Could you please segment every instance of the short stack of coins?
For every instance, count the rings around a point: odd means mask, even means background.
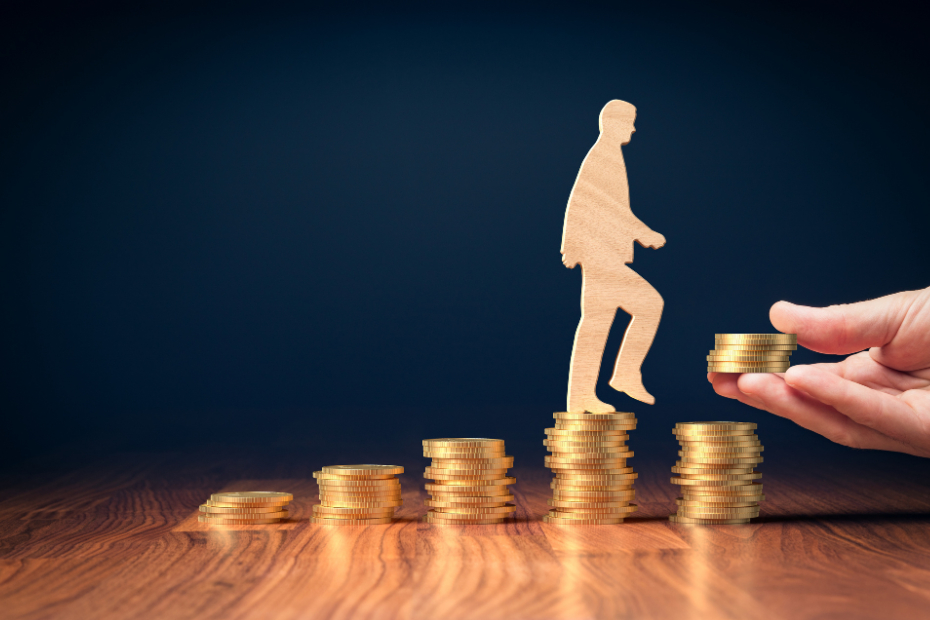
[[[760,473],[754,471],[754,467],[763,461],[761,454],[764,449],[755,433],[756,424],[744,422],[689,422],[677,424],[672,432],[677,436],[681,449],[678,453],[680,457],[671,471],[678,476],[671,478],[672,483],[680,486],[682,494],[676,501],[678,505],[677,514],[670,516],[672,522],[684,524],[735,524],[748,523],[750,519],[759,515],[759,503],[764,500]]]
[[[424,474],[424,478],[432,480],[424,486],[431,497],[424,502],[431,508],[426,514],[425,520],[432,524],[455,525],[502,523],[506,517],[512,515],[516,508],[511,502],[514,498],[509,488],[517,480],[507,475],[507,470],[513,466],[513,457],[506,455],[504,440],[481,438],[443,438],[423,441],[424,456],[432,459]]]
[[[626,463],[633,455],[626,444],[629,431],[635,429],[637,421],[633,413],[620,412],[604,413],[558,412],[554,414],[555,426],[546,430],[547,439],[543,442],[551,453],[544,462],[556,475],[550,486],[553,490],[553,498],[547,501],[552,510],[542,519],[547,523],[563,525],[586,525],[619,524],[638,507],[632,503],[635,495],[633,484],[638,475]]]
[[[211,525],[253,525],[278,523],[289,517],[288,505],[293,499],[292,494],[283,492],[263,491],[253,491],[249,492],[236,492],[216,493],[211,495],[210,499],[199,507],[198,521]]]
[[[400,481],[394,476],[403,473],[403,467],[394,465],[366,464],[327,466],[312,474],[318,483],[320,504],[314,505],[310,523],[333,525],[370,525],[391,523],[394,517],[395,508],[402,505]]]
[[[797,349],[797,334],[769,333],[771,334],[715,334],[715,347],[707,357],[708,365],[708,372],[733,373],[774,373],[787,371],[790,365],[791,352]]]

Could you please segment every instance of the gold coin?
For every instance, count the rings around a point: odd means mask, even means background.
[[[746,374],[783,373],[791,367],[787,365],[781,366],[753,367],[738,365],[725,365],[721,363],[713,366],[708,366],[707,373],[738,374]]]
[[[508,495],[512,491],[506,486],[482,486],[478,487],[464,486],[451,486],[428,483],[424,485],[427,493],[447,495],[466,496],[491,496]]]
[[[593,473],[589,474],[583,473],[573,473],[567,474],[558,471],[556,481],[561,481],[567,483],[581,485],[587,482],[591,484],[601,483],[605,484],[616,483],[623,481],[635,480],[639,474],[634,472],[626,473],[619,473],[605,474]],[[627,470],[631,468],[623,468],[623,470]]]
[[[507,456],[506,458],[496,459],[475,459],[471,460],[459,459],[442,459],[432,458],[431,467],[442,469],[506,469],[512,467],[514,460],[512,456]]]
[[[722,525],[747,524],[751,521],[748,518],[744,519],[700,519],[674,515],[670,515],[669,519],[671,522],[679,524],[698,525]]]
[[[337,519],[314,517],[309,518],[310,523],[324,525],[351,526],[372,525],[389,524],[393,522],[393,517],[362,519]]]
[[[633,503],[625,507],[621,507],[599,510],[601,509],[585,509],[583,513],[580,508],[578,511],[574,511],[562,508],[550,510],[549,515],[557,518],[566,519],[586,519],[596,515],[596,518],[625,518],[625,516],[637,510],[638,506]]]
[[[734,480],[711,480],[689,479],[678,477],[673,477],[671,480],[672,484],[676,484],[684,486],[694,486],[715,487],[740,486],[745,485],[748,481]]]
[[[350,480],[327,478],[317,479],[317,484],[321,487],[332,487],[359,488],[364,489],[371,488],[375,489],[400,487],[400,480],[392,475],[384,479],[348,479]]]
[[[342,487],[320,486],[318,492],[323,493],[352,496],[370,496],[393,495],[400,495],[402,491],[401,486],[380,488],[376,487]]]
[[[547,505],[557,508],[564,509],[562,508],[573,509],[573,508],[584,509],[615,508],[627,506],[629,501],[582,501],[558,499],[547,499]]]
[[[622,524],[625,520],[622,518],[587,519],[564,519],[552,516],[553,515],[543,515],[543,522],[553,525],[567,525],[571,526],[584,525],[607,525]]]
[[[613,478],[618,480],[627,477],[626,475],[635,473],[634,468],[630,466],[625,466],[627,467],[613,469],[611,474],[599,474],[596,472],[586,472],[580,475],[584,478],[588,478],[593,475],[607,479]],[[578,478],[576,474],[558,472],[556,472],[556,480],[564,479],[577,480]]]
[[[627,431],[636,429],[636,419],[628,423],[599,423],[591,422],[587,423],[565,422],[557,422],[554,428],[557,430],[578,430],[597,431],[614,430]]]
[[[586,437],[597,438],[598,441],[603,440],[627,440],[629,435],[625,430],[579,430],[550,428],[546,428],[545,433],[551,439],[559,439],[565,441],[581,441],[575,438]]]
[[[594,487],[552,486],[553,496],[564,499],[575,497],[584,497],[594,495],[616,498],[626,497],[626,494],[635,493],[634,486],[632,482],[628,485],[620,487]]]
[[[218,507],[205,504],[199,506],[199,511],[204,513],[221,515],[224,514],[231,515],[235,514],[242,515],[248,515],[252,514],[259,515],[273,515],[282,513],[283,505],[263,506],[229,507]]]
[[[710,481],[719,480],[756,480],[762,477],[762,473],[734,474],[708,474],[702,473],[700,474],[680,474],[681,477],[685,479],[698,480],[706,480]]]
[[[505,440],[484,438],[442,438],[440,439],[431,439],[423,440],[422,444],[430,448],[493,448],[498,447],[503,448]]]
[[[724,437],[722,441],[717,440],[717,438],[712,438],[712,441],[702,440],[704,439],[694,441],[684,440],[684,439],[678,441],[682,449],[695,448],[718,448],[722,449],[729,448],[756,447],[762,447],[761,443],[758,439],[754,440],[738,441],[730,441],[735,437]],[[750,436],[735,436],[736,439]]]
[[[581,492],[568,492],[557,490],[553,490],[553,500],[564,501],[583,502],[587,501],[600,502],[631,502],[635,497],[635,493],[632,489],[624,492],[587,493]]]
[[[682,446],[681,451],[688,454],[716,454],[725,455],[758,454],[764,451],[764,446],[739,447],[733,446],[714,446],[704,445],[702,446]]]
[[[402,474],[405,469],[401,466],[393,465],[371,464],[355,464],[353,465],[342,465],[326,466],[322,468],[322,472],[327,474],[344,475],[393,475]]]
[[[269,491],[251,491],[247,492],[224,492],[212,494],[210,499],[216,502],[236,504],[264,504],[287,503],[293,500],[293,495],[289,493]]]
[[[755,482],[742,486],[735,486],[723,487],[712,489],[705,489],[698,487],[690,487],[686,489],[680,489],[687,499],[696,499],[702,496],[719,496],[724,495],[731,496],[740,495],[744,496],[761,495],[763,486],[762,483]]]
[[[386,508],[389,506],[404,506],[403,499],[387,499],[379,501],[361,501],[338,499],[325,499],[321,497],[320,504],[333,508]]]
[[[480,508],[488,508],[494,506],[502,506],[508,502],[506,500],[489,502],[490,501],[478,502],[464,502],[450,501],[443,499],[437,499],[424,499],[423,503],[433,508],[467,508],[470,506],[476,506]],[[508,497],[512,500],[514,495],[503,496]],[[486,497],[485,500],[490,499]]]
[[[581,421],[625,420],[635,418],[635,414],[628,412],[591,413],[584,412],[554,412],[553,417],[557,420],[583,420]]]
[[[319,471],[313,473],[313,477],[319,481],[328,480],[346,482],[360,481],[369,482],[374,482],[396,480],[393,474],[383,475],[379,474],[369,475],[347,475],[329,474]]]
[[[675,500],[678,505],[688,507],[692,506],[696,507],[707,506],[732,507],[747,507],[758,506],[760,501],[764,501],[764,495],[760,495],[758,501],[754,498],[735,498],[731,500],[691,500],[680,497]]]
[[[493,458],[502,458],[506,457],[505,450],[501,450],[485,451],[487,450],[470,452],[466,451],[436,450],[424,450],[423,456],[427,458],[440,459],[465,459],[467,460]]]
[[[707,361],[707,366],[713,368],[729,367],[731,366],[755,368],[775,368],[790,367],[790,359],[780,359],[782,360],[764,361],[749,361],[727,360],[711,360]]]
[[[437,518],[445,520],[457,520],[459,521],[478,518],[501,518],[511,513],[509,512],[481,513],[464,513],[448,512],[443,509],[431,509],[426,513],[434,518]]]
[[[631,451],[629,452],[619,453],[620,456],[604,453],[599,454],[594,452],[595,456],[583,456],[584,453],[577,454],[570,456],[564,456],[548,455],[544,457],[545,462],[564,464],[578,464],[582,463],[599,464],[616,464],[617,462],[624,461],[632,457],[635,454]]]
[[[495,480],[506,476],[506,470],[478,470],[482,473],[473,473],[463,474],[455,473],[456,474],[443,473],[451,470],[437,470],[428,467],[422,476],[427,479],[450,481],[487,480]]]
[[[432,501],[441,501],[459,504],[476,503],[504,503],[513,501],[514,496],[508,493],[499,495],[469,495],[454,493],[449,494],[443,493],[430,493]]]
[[[456,486],[465,487],[469,487],[484,488],[488,486],[508,485],[516,483],[515,477],[503,477],[486,480],[469,479],[465,480],[454,479],[442,480],[441,485],[445,488]],[[426,486],[428,491],[430,486],[429,482]],[[431,486],[438,486],[440,483],[435,483]]]
[[[789,363],[789,354],[786,352],[783,356],[776,353],[772,353],[763,355],[742,355],[719,353],[706,356],[706,361],[713,363],[720,362],[745,363],[762,363],[766,362]]]
[[[205,506],[221,508],[248,509],[260,509],[268,511],[272,511],[286,509],[288,506],[288,502],[270,503],[250,503],[246,504],[240,503],[220,502],[216,502],[212,500],[207,500],[203,505]]]
[[[580,452],[552,451],[549,457],[557,459],[568,459],[575,461],[582,459],[627,459],[632,458],[634,453],[632,451],[614,452]]]
[[[380,513],[389,513],[393,514],[394,510],[393,507],[340,507],[324,506],[317,504],[312,507],[314,513],[328,516],[362,514],[370,514],[374,515]]]
[[[735,342],[756,341],[769,342],[781,344],[797,344],[797,334],[775,333],[715,333],[715,342]]]
[[[501,506],[491,506],[485,507],[479,506],[449,507],[434,507],[434,512],[445,514],[463,514],[467,515],[486,514],[496,514],[500,515],[516,511],[516,506],[512,504],[506,504]]]
[[[718,468],[714,469],[706,468],[681,467],[676,465],[671,468],[672,473],[693,475],[710,474],[734,474],[739,475],[756,473],[753,467],[735,468]]]
[[[686,461],[679,460],[675,462],[675,466],[688,469],[697,469],[708,470],[707,473],[729,473],[725,470],[736,469],[750,469],[749,473],[755,473],[755,464],[751,463],[693,463]]]
[[[312,517],[338,520],[342,519],[347,520],[376,519],[387,518],[393,518],[394,514],[392,510],[391,512],[345,514],[338,514],[314,512]]]
[[[501,524],[505,522],[505,517],[478,518],[458,519],[449,519],[439,513],[428,511],[425,516],[425,522],[435,525],[453,525],[457,526],[472,525],[480,525]]]
[[[588,469],[583,469],[579,468],[573,469],[564,469],[557,465],[548,465],[553,473],[565,479],[582,480],[584,476],[595,475],[593,476],[610,475],[625,475],[620,473],[626,469],[626,467],[619,467],[615,469],[592,468]],[[634,473],[633,477],[637,476]]]
[[[682,439],[686,439],[690,441],[698,441],[705,437],[712,438],[722,437],[721,438],[733,437],[740,438],[732,440],[745,441],[747,437],[753,440],[759,439],[754,430],[741,430],[711,431],[684,429],[674,428],[672,433]]]
[[[777,351],[782,352],[786,351],[789,352],[797,350],[797,345],[775,344],[756,344],[744,343],[740,344],[728,343],[719,343],[715,343],[715,348],[709,351],[712,355],[714,353],[735,351],[756,352],[766,352]]]
[[[261,525],[268,524],[279,523],[284,519],[288,517],[286,511],[284,516],[275,518],[251,519],[219,518],[211,518],[205,515],[198,515],[198,522],[210,525]]]
[[[685,516],[695,518],[751,518],[759,515],[760,510],[759,506],[745,507],[724,507],[702,506],[680,506],[678,510],[679,516]]]
[[[610,441],[593,441],[589,442],[577,441],[562,441],[545,439],[542,444],[552,449],[573,449],[612,448],[625,449],[626,445],[624,440]]]
[[[764,459],[760,455],[759,457],[719,458],[697,457],[679,450],[680,462],[681,466],[687,466],[694,467],[698,464],[702,463],[715,464],[729,464],[762,463]]]
[[[748,430],[754,430],[758,427],[756,423],[746,422],[724,421],[710,421],[706,422],[680,422],[676,424],[674,428],[683,431],[725,431]]]

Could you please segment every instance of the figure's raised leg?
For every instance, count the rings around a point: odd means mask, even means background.
[[[615,407],[599,400],[596,394],[596,386],[604,350],[617,307],[602,292],[601,279],[582,266],[583,276],[581,309],[582,313],[576,332],[571,360],[567,400],[567,411],[586,411],[594,413],[615,412]]]
[[[632,318],[625,334],[609,384],[618,391],[626,392],[631,397],[649,404],[654,404],[655,399],[645,388],[642,381],[641,366],[651,346],[658,328],[664,306],[664,302],[660,294],[645,279],[628,268],[617,274],[616,286],[622,291],[619,307],[630,314]]]

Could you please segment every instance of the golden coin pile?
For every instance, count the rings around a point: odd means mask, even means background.
[[[444,438],[423,440],[424,456],[432,459],[430,466],[426,467],[424,478],[433,481],[424,485],[430,497],[424,502],[431,508],[426,514],[426,521],[433,524],[456,525],[501,523],[517,509],[511,502],[514,498],[508,486],[516,482],[515,478],[507,476],[507,469],[513,466],[513,456],[506,456],[504,441],[497,439],[473,438]]]
[[[292,494],[282,492],[260,491],[250,492],[229,492],[212,494],[210,499],[199,507],[198,522],[214,525],[248,525],[277,523],[288,518],[288,503],[293,500]]]
[[[785,372],[789,368],[791,352],[797,349],[797,334],[775,334],[715,334],[715,347],[707,357],[708,365],[708,372],[733,373],[766,373]]]
[[[626,463],[633,455],[626,444],[629,431],[635,429],[637,420],[632,413],[619,412],[607,413],[558,412],[554,414],[555,426],[545,430],[547,437],[543,442],[551,453],[544,462],[556,475],[550,486],[553,490],[553,498],[547,502],[552,508],[543,519],[547,523],[565,525],[619,524],[638,507],[630,502],[634,499],[633,484],[638,475]]]
[[[326,466],[312,475],[318,482],[320,504],[314,505],[310,523],[333,525],[362,525],[387,524],[393,520],[395,508],[402,505],[400,481],[394,476],[403,473],[403,467],[392,465],[368,464]]]
[[[689,422],[677,424],[673,431],[680,443],[679,460],[671,471],[679,476],[671,478],[671,483],[680,485],[683,495],[676,500],[678,507],[677,514],[669,516],[672,522],[684,524],[733,524],[748,523],[750,519],[759,515],[759,502],[763,501],[761,474],[754,471],[754,467],[763,461],[761,454],[763,448],[755,432],[756,424],[740,422]]]

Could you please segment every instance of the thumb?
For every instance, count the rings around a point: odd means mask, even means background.
[[[910,305],[908,298],[910,291],[863,302],[818,308],[797,305],[784,301],[777,302],[770,310],[770,319],[774,327],[782,332],[797,334],[799,344],[815,351],[830,354],[849,354],[873,347],[882,347],[892,342],[906,316],[907,310]]]

